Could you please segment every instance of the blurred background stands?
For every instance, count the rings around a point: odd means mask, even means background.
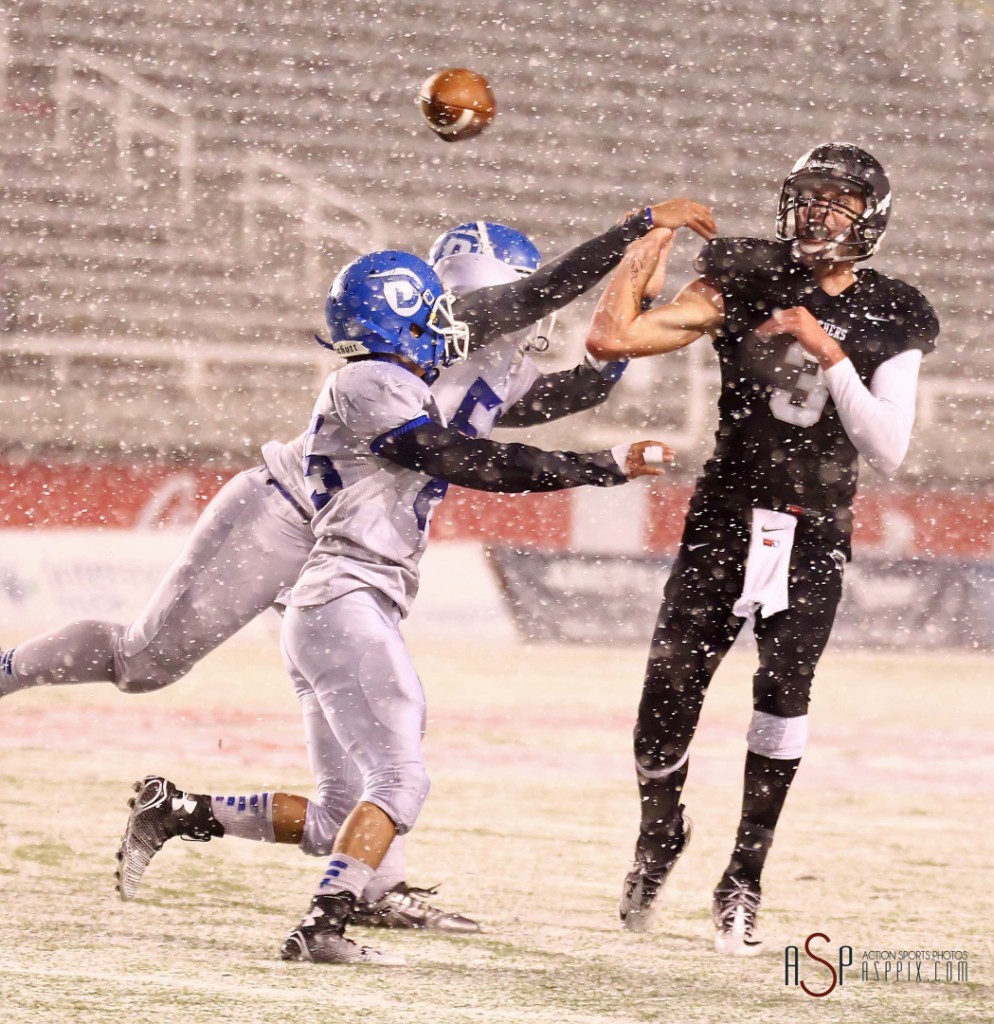
[[[331,364],[309,338],[322,325],[323,292],[340,265],[368,247],[399,246],[422,252],[445,226],[473,217],[508,221],[532,235],[548,257],[612,222],[630,207],[683,193],[713,204],[724,234],[770,235],[780,182],[801,152],[830,137],[855,142],[879,156],[892,177],[896,208],[879,267],[920,287],[938,308],[944,329],[939,352],[926,363],[918,432],[901,481],[991,482],[989,378],[994,362],[989,335],[994,277],[987,246],[994,224],[988,185],[994,165],[990,62],[994,23],[974,5],[943,0],[912,5],[867,0],[854,20],[850,5],[815,0],[669,4],[665,13],[620,2],[511,3],[476,19],[451,3],[238,3],[23,0],[0,7],[0,86],[3,96],[0,264],[17,312],[0,335],[0,430],[7,450],[73,449],[91,456],[192,450],[246,456],[270,436],[292,437],[306,422],[317,383]],[[674,437],[690,472],[709,447],[716,368],[704,345],[634,366],[608,407],[537,434],[543,443],[598,446],[634,429]],[[469,65],[491,78],[501,113],[491,129],[470,144],[445,146],[422,126],[414,104],[415,89],[432,68]],[[579,358],[592,298],[568,311],[546,364],[561,367]],[[697,239],[682,240],[672,263],[672,290],[689,278]]]

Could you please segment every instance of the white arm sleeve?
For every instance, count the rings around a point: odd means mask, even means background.
[[[909,349],[885,361],[875,370],[868,389],[862,382],[848,357],[825,372],[825,379],[845,430],[859,452],[873,468],[884,474],[892,474],[899,468],[908,450],[915,416],[917,380],[922,356],[921,350]]]

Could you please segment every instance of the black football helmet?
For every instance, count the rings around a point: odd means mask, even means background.
[[[828,143],[814,148],[798,160],[782,187],[777,214],[776,231],[779,240],[792,242],[795,256],[800,255],[797,211],[811,202],[811,186],[819,183],[830,182],[858,193],[865,201],[865,211],[854,219],[845,238],[827,239],[836,243],[827,247],[821,259],[858,262],[867,259],[876,252],[886,229],[891,205],[890,183],[880,163],[866,151],[850,144]]]

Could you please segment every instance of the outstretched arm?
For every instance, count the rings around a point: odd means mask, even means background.
[[[457,300],[454,306],[454,316],[470,325],[470,350],[480,348],[497,337],[516,332],[557,311],[595,285],[622,257],[628,245],[648,232],[655,226],[675,227],[688,226],[706,239],[714,236],[716,225],[708,209],[691,200],[678,199],[641,210],[630,215],[620,224],[572,249],[543,266],[533,274],[510,284],[481,289]]]
[[[721,324],[725,313],[721,292],[704,279],[698,279],[685,286],[672,302],[643,311],[643,305],[658,296],[664,285],[666,268],[675,236],[673,231],[655,230],[631,245],[609,280],[593,315],[586,342],[588,353],[599,359],[632,358],[667,352],[686,346],[705,334],[712,334]]]
[[[607,399],[620,379],[626,366],[627,361],[614,361],[597,365],[589,358],[568,370],[541,375],[527,392],[503,413],[497,422],[500,427],[518,428],[539,425],[595,407]]]
[[[664,461],[672,461],[673,451],[660,442],[646,441],[594,453],[583,454],[566,451],[548,451],[518,444],[502,444],[488,439],[470,438],[453,429],[427,420],[411,422],[377,439],[373,445],[374,453],[407,469],[444,479],[454,484],[478,490],[505,492],[548,491],[587,485],[606,487],[617,485],[638,476],[663,474],[663,470],[650,452],[646,462],[646,450],[658,447]]]

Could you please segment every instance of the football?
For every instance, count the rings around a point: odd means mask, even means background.
[[[487,80],[480,74],[465,68],[448,68],[432,74],[422,85],[418,94],[419,106],[431,130],[446,142],[461,141],[475,136],[490,124],[496,113],[496,100]]]

